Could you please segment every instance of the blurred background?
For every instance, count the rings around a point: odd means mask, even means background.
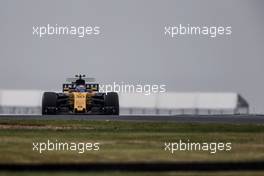
[[[131,84],[165,84],[168,92],[239,92],[251,105],[251,113],[264,113],[264,96],[263,92],[264,88],[263,78],[264,72],[263,66],[264,42],[263,30],[264,26],[263,14],[264,1],[258,0],[224,0],[220,1],[214,0],[181,0],[175,1],[171,0],[157,1],[146,0],[142,1],[137,0],[85,1],[78,0],[69,2],[60,0],[54,1],[50,0],[37,2],[33,0],[20,1],[16,0],[1,0],[0,5],[0,85],[0,90],[60,90],[65,79],[79,73],[85,74],[91,77],[95,77],[99,83],[125,82]],[[170,38],[164,35],[164,26],[185,25],[189,24],[195,26],[232,26],[232,35],[213,38],[202,36],[183,36],[175,38]],[[100,26],[100,35],[81,38],[70,36],[52,36],[41,38],[32,35],[32,26],[45,26],[49,25]]]

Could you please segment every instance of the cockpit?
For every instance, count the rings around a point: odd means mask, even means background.
[[[78,92],[86,92],[86,87],[83,85],[78,85],[77,87],[76,85],[75,91]]]

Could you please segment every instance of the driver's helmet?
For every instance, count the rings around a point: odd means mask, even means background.
[[[78,85],[75,89],[76,92],[86,92],[86,89],[84,85]]]

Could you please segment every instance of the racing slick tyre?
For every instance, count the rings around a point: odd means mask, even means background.
[[[42,114],[45,115],[56,114],[57,104],[57,94],[54,92],[44,92],[42,99]]]
[[[106,94],[105,95],[105,100],[104,98],[105,104],[105,113],[109,115],[119,115],[119,101],[118,94],[115,92],[110,92]]]

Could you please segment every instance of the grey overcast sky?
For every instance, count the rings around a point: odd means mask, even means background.
[[[187,92],[191,91],[212,92],[239,92],[250,102],[252,111],[264,113],[264,83],[263,79],[264,71],[264,39],[263,34],[264,30],[264,1],[260,0],[143,0],[113,0],[81,1],[47,0],[43,1],[29,0],[0,0],[0,81],[0,89],[40,89],[44,90],[59,89],[66,78],[78,73],[84,73],[91,76],[104,83],[116,82],[162,84],[166,84],[169,91]],[[45,37],[41,39],[32,35],[32,26],[49,25],[92,25],[100,26],[101,35],[82,38],[67,36],[55,36]],[[180,24],[198,26],[232,26],[232,35],[213,38],[198,36],[185,36],[172,39],[164,35],[164,26]]]

